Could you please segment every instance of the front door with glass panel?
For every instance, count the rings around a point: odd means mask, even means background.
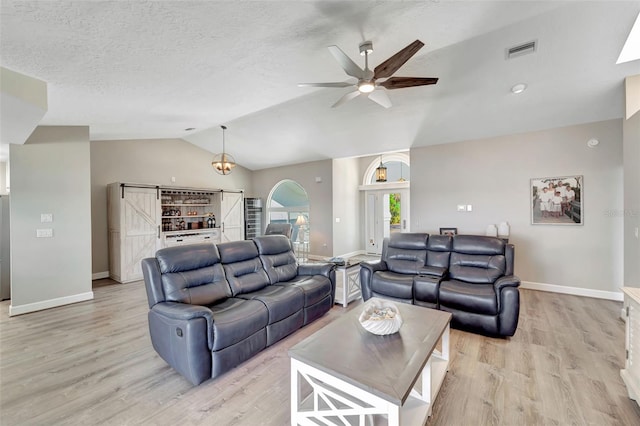
[[[409,232],[409,190],[405,189],[389,189],[385,190],[366,191],[366,200],[365,213],[366,217],[365,230],[365,241],[366,253],[371,254],[381,254],[383,239],[396,232]]]

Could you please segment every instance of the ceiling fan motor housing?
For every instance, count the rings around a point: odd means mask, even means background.
[[[359,47],[360,55],[364,56],[366,54],[370,54],[373,52],[372,41],[365,41],[361,43],[360,42]]]

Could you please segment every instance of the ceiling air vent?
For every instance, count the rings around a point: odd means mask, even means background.
[[[536,52],[537,44],[535,40],[529,42],[506,49],[506,59],[510,59],[521,56]]]

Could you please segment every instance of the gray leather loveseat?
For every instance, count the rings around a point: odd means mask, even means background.
[[[142,260],[142,267],[149,305],[148,321],[152,344],[157,353],[171,366],[195,385],[220,375],[329,311],[333,305],[335,294],[335,266],[331,264],[309,264],[297,265],[290,241],[286,236],[272,235],[249,240],[217,244],[202,244],[172,247],[158,250],[155,257]]]
[[[513,336],[517,328],[519,312],[519,278],[514,275],[514,246],[498,238],[468,235],[446,236],[421,233],[396,233],[384,241],[380,261],[361,263],[360,275],[363,299],[367,300],[374,296],[446,311],[453,313],[452,326],[490,336]]]

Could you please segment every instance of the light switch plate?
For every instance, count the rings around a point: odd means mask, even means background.
[[[467,205],[467,209],[465,209],[469,212],[473,211],[473,209],[472,205]]]
[[[45,228],[47,229],[36,229],[36,237],[39,238],[52,238],[53,236],[53,229],[49,228]]]

